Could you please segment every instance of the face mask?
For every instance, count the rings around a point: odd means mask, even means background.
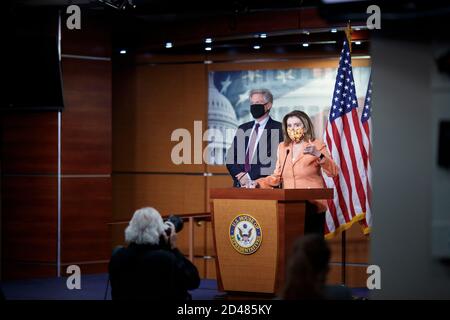
[[[253,118],[257,119],[263,116],[266,112],[264,108],[265,104],[252,104],[250,107],[250,111],[253,117]]]
[[[304,136],[304,128],[294,128],[296,129],[287,128],[287,132],[290,139],[294,141],[296,143],[300,142]]]

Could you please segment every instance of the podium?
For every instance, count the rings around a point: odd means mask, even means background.
[[[218,286],[219,290],[229,292],[241,292],[271,294],[277,294],[284,284],[286,275],[286,267],[293,242],[304,233],[306,201],[317,199],[331,199],[333,195],[333,189],[260,189],[222,188],[209,190],[214,244],[216,252],[216,266]]]

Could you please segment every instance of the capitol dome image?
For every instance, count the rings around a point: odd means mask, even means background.
[[[209,73],[208,116],[208,164],[215,164],[219,165],[225,163],[225,156],[232,143],[235,132],[237,130],[238,124],[234,108],[230,102],[215,86],[213,73]]]

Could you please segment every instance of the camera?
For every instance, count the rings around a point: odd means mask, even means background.
[[[178,233],[183,229],[184,222],[183,221],[180,217],[174,215],[170,215],[164,222],[170,222],[174,225],[175,229],[175,232]],[[168,237],[170,237],[171,233],[171,228],[167,228],[165,231]]]

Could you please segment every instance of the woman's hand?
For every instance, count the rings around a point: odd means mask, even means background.
[[[308,142],[304,148],[303,153],[306,154],[310,154],[316,157],[320,157],[321,153],[322,152],[318,151],[315,145],[310,142],[312,141],[308,141]]]

